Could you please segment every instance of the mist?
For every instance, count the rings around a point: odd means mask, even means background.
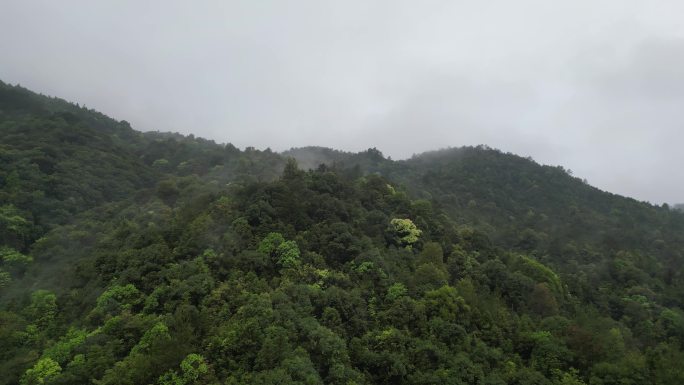
[[[406,1],[344,2],[310,1],[211,1],[196,3],[174,1],[63,2],[6,0],[0,13],[0,79],[95,108],[115,118],[128,120],[138,130],[176,131],[234,144],[283,151],[293,147],[316,145],[354,152],[374,147],[397,160],[425,151],[452,146],[483,144],[533,158],[543,164],[562,165],[601,189],[656,203],[684,201],[683,153],[684,91],[684,3],[676,1],[643,2],[633,1],[493,1],[485,3],[440,1],[410,2]]]

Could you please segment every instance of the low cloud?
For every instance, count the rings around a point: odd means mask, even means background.
[[[284,150],[295,146],[320,145],[355,151],[375,146],[394,158],[405,158],[422,151],[450,146],[485,144],[573,170],[576,175],[603,189],[656,203],[684,201],[684,179],[678,167],[684,160],[679,148],[682,138],[684,74],[684,4],[680,2],[569,1],[553,2],[535,0],[468,3],[445,1],[344,1],[245,1],[188,3],[179,1],[123,1],[108,3],[67,0],[62,2],[9,0],[0,14],[0,79],[83,104],[132,123],[136,129],[179,131],[244,146]]]

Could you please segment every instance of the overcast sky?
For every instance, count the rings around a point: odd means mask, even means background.
[[[373,146],[395,159],[442,147],[483,144],[536,159],[540,163],[564,166],[599,188],[654,203],[684,201],[684,1],[630,0],[376,1],[265,1],[67,1],[3,0],[0,4],[0,80],[86,105],[129,122],[138,130],[178,131],[237,145],[278,150],[317,144],[356,152]]]

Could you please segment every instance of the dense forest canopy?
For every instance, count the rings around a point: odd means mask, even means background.
[[[532,160],[482,146],[455,148],[417,155],[407,160],[393,161],[374,148],[357,154],[316,147],[293,149],[284,153],[238,148],[195,137],[156,132],[141,133],[96,111],[0,82],[0,347],[0,384],[564,384],[680,384],[684,382],[684,275],[684,213],[597,190],[560,167],[541,166]]]

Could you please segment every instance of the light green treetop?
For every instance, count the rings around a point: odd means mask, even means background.
[[[418,241],[418,239],[422,233],[410,219],[405,219],[395,218],[391,220],[390,224],[394,233],[398,239],[401,244],[409,248]]]
[[[51,358],[47,357],[39,360],[33,367],[27,370],[21,380],[21,385],[33,385],[44,384],[46,380],[61,373],[62,369],[58,363]]]

